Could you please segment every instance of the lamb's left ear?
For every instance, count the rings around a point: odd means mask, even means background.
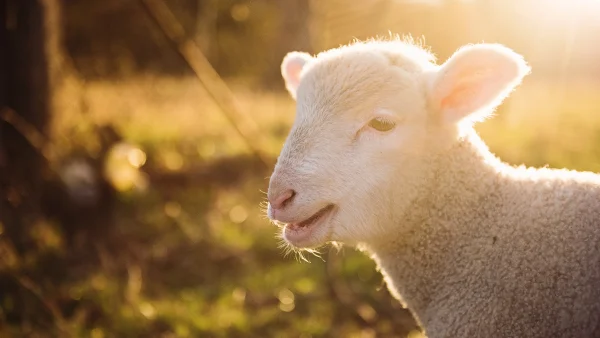
[[[491,114],[496,107],[501,103],[529,72],[530,68],[521,56],[508,48],[497,44],[480,44],[463,47],[455,53],[432,75],[429,83],[430,97],[434,106],[438,108],[444,120],[451,122],[457,122],[466,118],[473,121],[480,120]]]
[[[289,52],[284,58],[281,65],[281,72],[287,89],[292,97],[296,100],[296,92],[301,80],[301,74],[303,67],[313,59],[309,54],[302,52]]]

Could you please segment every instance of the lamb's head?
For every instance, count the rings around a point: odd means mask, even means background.
[[[376,240],[400,231],[402,219],[413,203],[425,194],[436,169],[433,159],[458,140],[461,132],[468,124],[489,114],[521,80],[529,69],[521,57],[503,46],[485,44],[468,46],[458,50],[443,66],[436,65],[431,55],[420,47],[400,41],[361,42],[324,52],[315,57],[299,52],[291,52],[283,60],[281,68],[286,87],[297,103],[295,120],[271,177],[268,194],[268,216],[283,225],[282,238],[295,248],[312,248],[331,241],[355,244]]]

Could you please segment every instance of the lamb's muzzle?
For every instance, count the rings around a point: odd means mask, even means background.
[[[280,167],[271,177],[268,195],[268,216],[271,220],[283,225],[282,236],[289,244],[298,247],[308,247],[319,244],[328,239],[330,231],[329,221],[331,220],[335,204],[314,196],[310,189],[305,187],[301,192],[291,188],[289,182],[295,179],[299,180],[305,183],[311,180],[312,175],[303,175],[293,170]],[[302,185],[297,183],[296,186]]]

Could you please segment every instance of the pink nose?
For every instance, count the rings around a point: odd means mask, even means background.
[[[290,189],[283,192],[273,198],[269,198],[269,202],[272,208],[277,209],[281,209],[285,207],[292,200],[295,195],[295,191]]]

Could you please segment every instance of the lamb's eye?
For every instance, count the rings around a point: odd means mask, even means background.
[[[381,118],[375,118],[370,121],[368,125],[378,131],[384,132],[392,130],[395,126],[395,123],[391,121]]]

